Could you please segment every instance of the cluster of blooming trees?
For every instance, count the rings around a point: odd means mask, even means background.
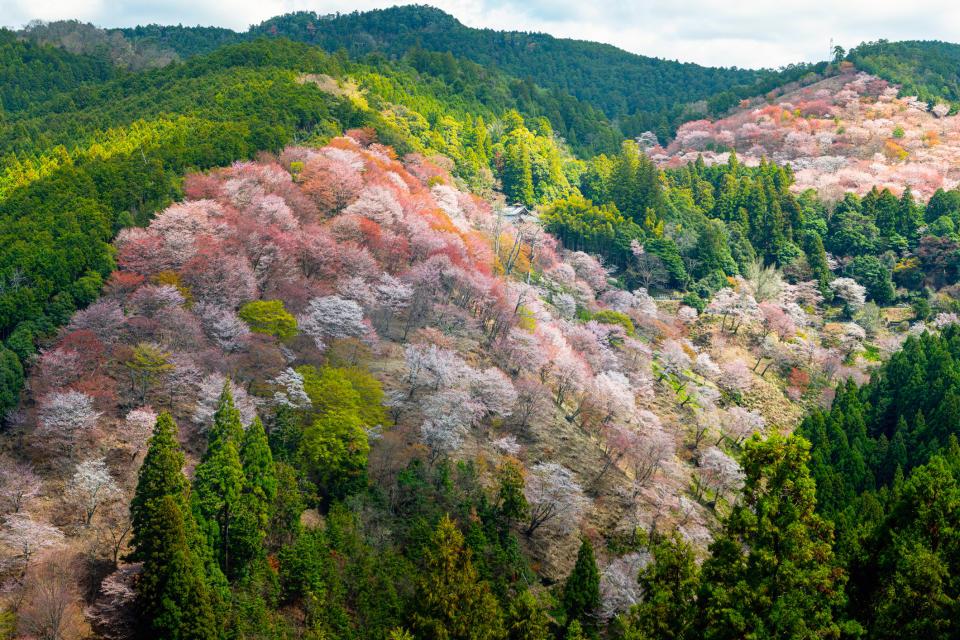
[[[592,497],[614,495],[626,522],[657,532],[679,525],[692,540],[704,539],[712,508],[723,510],[742,481],[735,455],[752,433],[766,429],[765,417],[743,399],[772,369],[801,393],[811,384],[802,375],[844,376],[841,349],[851,353],[864,338],[842,324],[832,349],[815,340],[807,310],[821,302],[815,283],[788,285],[764,272],[720,290],[701,315],[689,305],[669,313],[644,289],[620,290],[597,257],[564,250],[542,230],[503,222],[485,202],[455,189],[448,174],[420,157],[397,160],[387,147],[340,137],[323,149],[289,148],[274,161],[247,162],[183,180],[187,199],[160,212],[148,228],[126,229],[116,240],[118,266],[100,300],[76,315],[38,359],[17,427],[25,458],[51,461],[38,470],[19,459],[0,466],[0,494],[5,512],[0,541],[19,571],[72,536],[96,536],[118,559],[130,526],[123,508],[159,412],[175,415],[189,453],[206,439],[223,390],[228,388],[243,426],[271,416],[307,415],[300,446],[320,468],[332,459],[366,462],[371,440],[380,435],[384,459],[399,451],[416,452],[433,466],[446,457],[497,456],[519,461],[521,484],[512,518],[519,532],[538,538],[572,534],[590,520]],[[647,557],[636,555],[611,560],[603,577],[603,617],[636,601],[635,574]],[[128,614],[134,573],[123,567],[102,586],[104,597],[87,613],[103,629]],[[34,507],[50,488],[39,479],[50,472],[63,484],[56,521]],[[357,397],[374,398],[376,421],[330,412],[334,399],[346,406]],[[834,281],[835,296],[862,307],[862,288],[841,278]],[[386,394],[372,393],[356,372],[370,364]],[[576,448],[578,464],[564,458],[564,449]],[[324,377],[317,368],[336,367],[337,375]],[[725,341],[745,350],[725,354]],[[684,439],[694,454],[678,454]],[[712,331],[715,344],[696,339]]]
[[[813,188],[833,198],[848,190],[862,196],[874,186],[890,188],[898,196],[908,185],[914,194],[926,200],[939,188],[950,189],[958,184],[949,167],[960,143],[960,117],[948,115],[950,106],[941,102],[930,108],[914,96],[898,97],[897,87],[868,74],[851,69],[808,86],[786,86],[777,94],[745,102],[733,115],[716,121],[700,120],[682,124],[670,146],[650,149],[651,158],[662,167],[681,167],[702,155],[707,164],[727,162],[730,150],[735,150],[743,163],[754,167],[762,158],[793,166],[798,191]]]

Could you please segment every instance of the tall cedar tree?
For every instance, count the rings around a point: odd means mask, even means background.
[[[592,626],[592,614],[599,604],[599,574],[591,542],[588,538],[584,538],[578,551],[576,563],[565,585],[562,598],[562,602],[568,617],[568,621],[577,620],[585,626]]]
[[[633,607],[625,620],[624,640],[681,640],[694,637],[689,631],[695,615],[695,597],[698,585],[698,569],[692,547],[675,531],[671,536],[657,543],[652,550],[654,561],[646,566],[641,572],[638,579],[644,601]]]
[[[258,557],[262,557],[267,530],[273,514],[278,485],[275,467],[261,420],[256,416],[244,435],[239,454],[243,475],[239,512],[233,525],[233,534],[229,539],[229,557],[233,558],[233,575],[242,575],[251,561]]]
[[[422,640],[492,640],[504,637],[501,613],[496,599],[492,594],[488,583],[481,581],[471,559],[471,551],[464,546],[464,537],[450,519],[446,515],[438,524],[425,555],[425,570],[417,586],[411,623],[416,637]]]
[[[725,520],[720,535],[710,546],[711,556],[703,563],[695,636],[707,640],[825,638],[838,638],[845,632],[853,634],[860,628],[854,623],[842,624],[834,617],[845,605],[844,587],[847,577],[834,559],[832,525],[815,512],[815,486],[807,468],[809,443],[798,436],[785,437],[774,435],[764,441],[756,434],[745,446],[742,464],[745,476],[742,498]]]
[[[143,565],[137,585],[137,595],[140,627],[138,637],[177,640],[211,640],[219,637],[219,626],[215,613],[215,595],[211,593],[204,579],[203,561],[194,551],[196,536],[187,507],[187,482],[182,473],[183,456],[177,441],[175,423],[165,411],[159,416],[143,463],[139,471],[137,487],[131,505],[133,560],[140,560]]]
[[[227,381],[222,391],[209,435],[209,444],[195,471],[193,482],[192,507],[199,527],[206,537],[208,546],[225,576],[235,577],[231,567],[231,537],[236,535],[232,528],[241,510],[241,494],[244,482],[244,474],[239,455],[239,446],[244,434],[239,412],[235,406]]]

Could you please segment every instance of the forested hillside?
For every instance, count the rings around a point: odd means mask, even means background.
[[[555,38],[546,34],[468,28],[446,12],[428,6],[408,5],[373,11],[326,15],[309,12],[290,13],[267,21],[242,33],[216,28],[154,25],[97,32],[91,26],[72,22],[33,26],[20,33],[31,39],[62,44],[77,52],[90,52],[105,46],[116,61],[134,67],[150,65],[152,59],[165,63],[171,56],[184,58],[209,53],[221,46],[265,37],[280,37],[321,47],[330,52],[344,50],[354,58],[376,53],[391,59],[409,57],[416,69],[449,78],[460,58],[509,75],[513,93],[531,93],[536,85],[551,90],[559,100],[568,94],[602,112],[631,138],[651,129],[664,138],[670,137],[680,123],[708,113],[720,114],[743,98],[760,94],[821,69],[824,65],[795,64],[778,71],[717,68],[641,56],[601,43]]]
[[[948,66],[931,43],[865,44],[842,60],[769,72],[713,69],[635,56],[605,45],[523,33],[469,29],[438,9],[414,6],[345,15],[287,14],[240,33],[221,28],[148,26],[114,31],[67,20],[0,36],[0,638],[493,640],[954,638],[958,630],[960,422],[960,177],[950,159],[960,151]]]

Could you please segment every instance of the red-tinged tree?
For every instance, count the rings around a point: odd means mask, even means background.
[[[345,162],[335,160],[323,155],[316,155],[306,162],[301,178],[304,193],[312,199],[322,216],[330,216],[339,213],[358,197],[363,185],[363,181],[357,169]]]
[[[104,294],[109,297],[122,297],[128,295],[138,288],[144,281],[144,276],[138,273],[126,271],[113,271],[108,278],[104,287]]]
[[[214,175],[202,173],[189,173],[183,178],[182,186],[185,197],[191,200],[208,199],[216,199],[222,195],[221,180]]]
[[[190,287],[194,299],[199,302],[205,302],[228,308],[235,308],[244,302],[256,299],[257,295],[256,278],[247,259],[241,255],[222,252],[216,249],[205,247],[197,256],[189,261],[183,268],[184,283]]]
[[[117,263],[124,271],[131,272],[145,276],[174,268],[172,257],[167,252],[162,238],[151,234],[144,230],[138,229],[124,229],[118,235],[115,243],[119,248]]]
[[[759,307],[762,318],[761,324],[764,338],[772,332],[776,334],[781,341],[785,341],[793,337],[796,332],[796,327],[793,321],[777,306],[769,303],[761,303]]]

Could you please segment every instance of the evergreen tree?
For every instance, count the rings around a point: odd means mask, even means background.
[[[131,545],[133,550],[129,557],[130,561],[142,561],[149,555],[154,553],[153,540],[147,537],[147,527],[154,517],[161,498],[171,496],[179,502],[182,509],[186,509],[188,484],[182,472],[184,458],[177,440],[177,428],[169,414],[164,412],[158,416],[152,436],[147,444],[148,449],[138,472],[138,483],[130,506],[132,531],[131,536]]]
[[[567,614],[568,621],[577,620],[587,627],[592,625],[591,617],[594,611],[599,605],[599,572],[597,567],[591,542],[585,536],[578,551],[576,563],[565,585],[562,597],[562,603]]]
[[[152,508],[143,513],[148,517],[142,524],[140,538],[145,544],[138,548],[138,555],[143,558],[143,566],[137,584],[139,633],[138,637],[162,640],[213,640],[219,637],[220,625],[213,606],[211,593],[204,579],[203,563],[192,548],[181,502],[176,496],[168,494],[152,501]]]
[[[225,575],[232,576],[231,565],[231,537],[237,534],[232,528],[241,510],[241,494],[244,483],[244,472],[240,460],[238,448],[243,435],[242,425],[227,382],[221,394],[210,433],[208,446],[194,474],[191,502],[197,522],[214,558]]]
[[[532,594],[528,590],[522,592],[512,601],[506,617],[507,640],[546,640],[550,639],[549,628],[549,621]]]
[[[629,640],[678,640],[691,637],[690,629],[695,613],[695,599],[698,583],[698,569],[692,547],[675,531],[671,536],[653,546],[653,561],[642,570],[638,578],[643,596],[643,601],[632,608],[625,620],[625,637]]]
[[[479,580],[469,549],[464,549],[464,537],[448,517],[444,517],[437,526],[425,554],[425,567],[416,589],[411,624],[416,637],[425,640],[493,640],[503,637],[503,627],[499,606],[487,583]]]
[[[233,527],[234,534],[229,537],[230,555],[233,559],[233,574],[239,574],[251,560],[262,555],[266,532],[271,520],[278,487],[275,467],[260,417],[256,417],[245,433],[239,454],[243,477],[238,514]]]
[[[711,556],[704,562],[697,602],[696,632],[706,640],[738,639],[746,637],[771,639],[836,638],[844,631],[856,631],[856,624],[841,624],[835,617],[845,604],[843,588],[847,578],[835,562],[832,547],[833,534],[831,524],[815,513],[815,487],[807,469],[809,443],[796,436],[785,438],[776,434],[764,441],[757,434],[746,443],[742,465],[746,476],[741,500],[724,521],[722,532],[710,546]]]
[[[182,473],[183,456],[176,438],[176,426],[165,411],[159,416],[143,463],[139,471],[137,487],[131,505],[132,541],[133,550],[130,559],[144,563],[136,586],[140,622],[139,637],[181,640],[205,640],[219,637],[220,624],[216,615],[216,595],[210,592],[205,580],[202,560],[194,550],[197,538],[187,507],[187,482]]]

